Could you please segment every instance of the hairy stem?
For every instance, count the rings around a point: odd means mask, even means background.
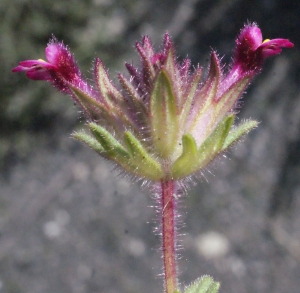
[[[174,293],[178,286],[177,283],[177,277],[176,254],[176,240],[175,217],[175,209],[176,205],[175,200],[175,185],[174,181],[169,180],[161,181],[161,206],[162,210],[161,214],[162,220],[162,245],[164,269],[165,293]]]

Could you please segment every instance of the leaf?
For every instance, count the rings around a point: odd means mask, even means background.
[[[122,95],[116,88],[112,83],[109,78],[108,74],[102,62],[98,57],[95,62],[95,70],[94,68],[97,85],[102,98],[103,98],[105,104],[110,108],[114,108],[116,107],[118,103],[122,102]]]
[[[105,151],[101,144],[93,137],[86,133],[82,131],[78,132],[74,132],[72,135],[72,137],[78,140],[83,142],[98,153],[100,154],[104,154]]]
[[[204,142],[200,147],[198,151],[198,167],[199,169],[206,166],[208,163],[214,159],[216,155],[222,151],[222,148],[230,130],[235,117],[232,113],[222,120],[213,132]]]
[[[194,169],[194,167],[193,167],[197,161],[197,146],[194,137],[190,134],[186,134],[182,136],[182,153],[181,155],[174,163],[171,170],[172,176],[178,176],[180,174],[190,173],[190,169]]]
[[[82,90],[70,84],[68,85],[72,93],[75,100],[79,102],[80,105],[91,118],[97,120],[101,117],[107,119],[108,119],[109,115],[109,114],[106,107],[100,102],[95,99]]]
[[[166,158],[172,155],[172,153],[175,147],[178,133],[178,121],[176,101],[171,81],[166,71],[162,70],[158,75],[156,81],[155,81],[153,90],[151,94],[150,107],[151,122],[151,126],[153,137],[153,142],[156,147],[158,152],[161,156]]]
[[[99,121],[99,120],[103,121],[109,125],[112,126],[115,132],[121,131],[119,125],[123,125],[125,129],[129,127],[134,127],[134,121],[130,120],[130,118],[125,111],[124,111],[118,106],[111,108],[107,105],[105,105],[80,89],[72,85],[68,85],[75,99],[79,101],[81,106],[87,113],[91,120],[95,121]]]
[[[124,135],[124,139],[129,151],[131,159],[131,161],[134,165],[139,175],[142,175],[150,179],[155,180],[161,179],[163,173],[161,167],[149,154],[140,142],[131,132],[127,131]]]
[[[191,135],[189,136],[185,135],[184,137],[185,143],[182,154],[175,162],[172,167],[172,171],[171,176],[175,179],[181,179],[203,168],[219,154],[222,150],[225,141],[231,128],[232,124],[234,120],[234,115],[232,114],[224,118],[219,124],[209,137],[202,143],[195,155],[194,150],[195,146],[195,142]]]
[[[164,68],[170,75],[172,77],[170,78],[176,80],[174,79],[179,78],[179,74],[178,70],[176,66],[175,60],[175,56],[174,48],[169,35],[167,34],[165,34],[164,41],[164,47],[166,51],[165,53],[166,55],[166,59],[164,62]]]
[[[211,57],[209,73],[207,79],[204,84],[199,93],[199,96],[201,96],[201,99],[198,98],[198,103],[200,103],[203,109],[206,109],[212,102],[217,92],[219,84],[219,80],[221,75],[220,63],[218,58],[215,52],[212,52]],[[202,95],[204,95],[204,105],[202,105],[203,101]]]
[[[234,128],[228,135],[223,145],[222,150],[224,150],[236,142],[244,135],[248,133],[248,132],[258,126],[258,122],[254,120],[250,120],[248,121],[247,121]]]
[[[189,114],[192,103],[200,82],[202,75],[202,68],[197,68],[191,77],[188,83],[188,85],[182,97],[181,112],[181,119],[184,123],[186,120],[187,115]]]
[[[223,150],[223,146],[226,139],[231,128],[232,124],[234,120],[234,115],[232,114],[223,119],[212,133],[202,144],[197,150],[197,148],[195,140],[192,135],[188,134],[182,136],[183,149],[181,156],[176,160],[172,167],[171,171],[171,175],[173,179],[181,179],[203,168],[211,161]]]
[[[215,104],[214,116],[216,117],[220,117],[224,115],[233,108],[235,103],[242,94],[252,78],[254,78],[250,75],[245,75],[230,86],[228,90],[224,93],[222,95]]]
[[[148,37],[144,37],[143,42],[144,47],[143,45],[142,47],[140,43],[136,43],[136,48],[141,57],[143,68],[143,83],[146,87],[146,90],[148,90],[153,81],[155,77],[155,71],[152,63],[150,58],[153,54],[153,50],[150,45]]]
[[[193,283],[185,289],[184,293],[217,293],[219,289],[220,285],[220,283],[214,281],[212,277],[208,276],[202,276],[202,277],[198,279]]]
[[[234,114],[231,114],[227,116],[220,122],[212,133],[204,142],[200,147],[198,151],[198,152],[200,156],[208,152],[212,154],[218,153],[222,148],[225,141],[228,135],[234,120],[235,116]]]
[[[140,74],[140,73],[137,68],[135,68],[132,64],[128,63],[125,63],[125,65],[131,77],[131,80],[132,82],[135,86],[141,95],[140,87],[141,87],[142,80]]]
[[[219,60],[215,52],[212,52],[211,57],[210,68],[208,76],[205,82],[199,91],[195,93],[194,98],[191,102],[191,111],[186,112],[190,114],[187,118],[190,123],[190,132],[193,132],[194,129],[197,129],[199,122],[203,116],[211,106],[214,102],[218,89],[221,72]]]
[[[128,160],[129,156],[129,154],[126,150],[107,130],[100,126],[94,123],[89,123],[89,127],[96,139],[101,145],[109,157],[114,160],[117,161],[124,159],[124,158]]]
[[[141,119],[145,120],[147,114],[147,110],[141,96],[139,94],[136,89],[132,84],[132,83],[127,80],[122,74],[119,74],[118,76],[120,83],[126,92],[128,96],[128,102],[130,106],[131,111],[129,112],[135,111],[133,112],[141,114],[136,116],[143,118]]]

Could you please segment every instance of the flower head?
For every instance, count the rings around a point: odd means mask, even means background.
[[[250,71],[259,71],[261,68],[264,60],[268,57],[281,53],[282,48],[292,48],[293,44],[288,40],[279,38],[271,40],[267,39],[263,42],[261,31],[255,23],[246,25],[241,31],[236,41],[235,58],[233,67],[239,67],[240,70],[245,72]]]
[[[71,95],[87,115],[90,130],[93,136],[83,132],[75,133],[74,137],[84,142],[104,157],[114,162],[135,177],[154,181],[167,180],[181,180],[202,170],[208,163],[234,143],[242,136],[257,125],[257,121],[247,121],[233,128],[235,115],[234,106],[250,82],[259,71],[265,58],[280,53],[282,47],[292,47],[292,43],[284,39],[275,39],[262,43],[261,30],[255,25],[246,25],[237,39],[233,64],[227,74],[223,73],[217,53],[212,52],[207,77],[202,81],[202,68],[198,67],[192,72],[190,59],[186,59],[181,63],[177,62],[174,47],[169,34],[165,34],[162,50],[156,53],[147,35],[135,45],[141,60],[140,68],[126,63],[129,78],[122,74],[118,75],[120,87],[116,87],[111,81],[101,60],[97,58],[95,62],[94,73],[96,88],[95,90],[83,80],[72,55],[62,43],[52,40],[46,49],[47,61],[37,60],[22,61],[13,71],[26,71],[28,78],[46,80],[52,83],[60,90]]]
[[[45,80],[51,82],[55,87],[61,91],[67,90],[68,88],[67,83],[77,84],[80,83],[81,78],[81,74],[79,69],[75,62],[74,58],[66,46],[62,43],[53,38],[49,43],[45,50],[45,53],[47,61],[41,59],[35,60],[28,60],[20,62],[19,65],[12,70],[14,72],[25,71],[27,77],[34,80]]]

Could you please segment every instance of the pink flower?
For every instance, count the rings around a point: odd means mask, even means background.
[[[262,66],[264,60],[268,57],[281,53],[282,48],[292,48],[294,45],[289,40],[280,38],[269,40],[262,41],[262,34],[260,30],[255,23],[245,26],[241,31],[236,41],[235,55],[233,69],[238,69],[242,72],[254,71],[256,72],[260,70]]]
[[[263,63],[266,58],[272,56],[276,55],[281,53],[282,48],[291,48],[295,45],[288,40],[279,38],[275,39],[262,41],[262,35],[261,31],[255,23],[245,25],[238,36],[236,40],[236,46],[234,51],[233,62],[229,71],[227,75],[223,78],[222,84],[219,88],[218,96],[220,96],[225,92],[235,83],[239,80],[245,77],[246,75],[250,77],[249,82],[259,73],[262,68]]]
[[[81,83],[81,74],[79,69],[77,66],[73,56],[68,49],[62,42],[58,42],[54,37],[49,43],[45,50],[46,57],[47,61],[41,59],[35,60],[29,60],[21,61],[17,67],[16,67],[11,71],[15,72],[24,71],[27,77],[34,80],[45,80],[51,82],[58,90],[63,91],[67,91],[67,82],[75,85]]]

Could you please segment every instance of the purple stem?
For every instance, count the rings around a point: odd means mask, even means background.
[[[175,206],[176,208],[175,199],[175,185],[174,181],[168,180],[161,181],[161,206],[162,210],[161,214],[162,220],[162,245],[164,268],[164,275],[165,289],[165,293],[173,293],[178,289],[177,278],[176,252],[176,241],[175,218]]]

